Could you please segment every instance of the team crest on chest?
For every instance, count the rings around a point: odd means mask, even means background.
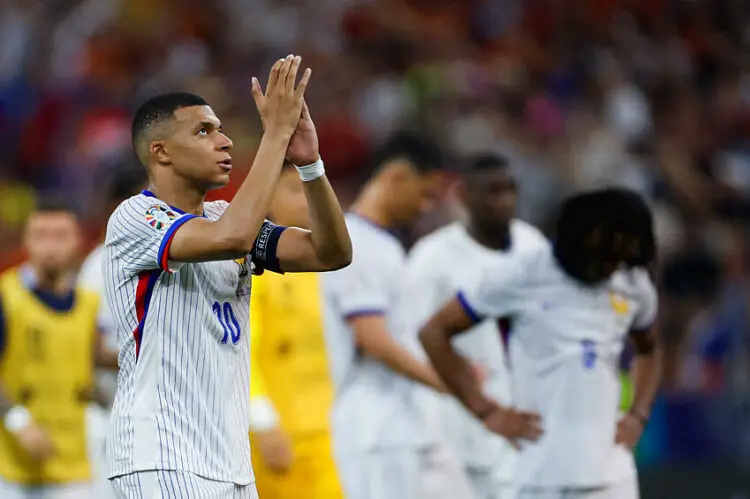
[[[619,315],[624,315],[628,313],[629,309],[629,304],[626,298],[614,292],[610,292],[609,296],[611,305],[614,311]]]
[[[238,283],[236,291],[237,297],[250,295],[251,285],[251,280],[250,276],[251,272],[251,263],[247,257],[242,257],[234,260],[234,261],[238,266]]]
[[[156,229],[161,230],[164,226],[169,224],[177,218],[177,214],[173,211],[161,205],[154,205],[147,210],[145,216],[147,223]]]

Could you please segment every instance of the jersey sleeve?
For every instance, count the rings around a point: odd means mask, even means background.
[[[655,286],[647,270],[643,269],[633,269],[633,276],[636,286],[636,293],[637,308],[631,328],[632,332],[643,332],[649,330],[656,320],[658,312],[658,294]]]
[[[455,291],[446,275],[451,269],[450,263],[446,261],[446,253],[437,245],[425,240],[422,244],[417,243],[408,256],[402,286],[402,298],[399,302],[399,307],[404,310],[404,314],[409,320],[409,330],[417,332],[439,307],[450,298]]]
[[[118,207],[110,218],[107,234],[107,244],[114,248],[114,257],[120,260],[122,265],[132,273],[158,269],[170,273],[178,271],[184,263],[168,260],[170,245],[177,230],[185,223],[197,216],[191,214],[179,213],[158,199],[144,196],[137,196],[124,202]]]
[[[254,277],[250,308],[251,331],[250,382],[250,430],[255,433],[269,430],[279,425],[279,418],[273,403],[268,395],[266,381],[260,366],[259,358],[260,346],[263,340],[264,332],[267,327],[269,318],[266,310],[267,296],[264,277]]]
[[[482,277],[476,286],[458,291],[457,299],[469,318],[476,323],[488,318],[494,319],[512,316],[518,311],[523,293],[524,281],[524,267],[523,262],[502,259],[487,266],[482,273]]]
[[[360,316],[383,314],[387,312],[388,304],[388,282],[381,267],[382,263],[372,256],[372,248],[362,248],[356,255],[351,264],[345,268],[330,274],[333,284],[333,292],[336,297],[340,310],[346,320]]]

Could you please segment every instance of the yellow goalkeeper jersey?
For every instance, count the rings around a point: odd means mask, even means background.
[[[319,276],[313,273],[288,274],[282,275],[267,273],[253,278],[251,306],[251,400],[265,397],[272,403],[280,420],[281,427],[293,438],[300,434],[330,431],[329,414],[333,399],[333,382],[329,373],[323,326],[323,314]]]

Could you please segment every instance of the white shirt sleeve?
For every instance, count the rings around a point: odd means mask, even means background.
[[[519,306],[523,301],[523,293],[525,270],[523,262],[503,259],[495,262],[483,271],[481,281],[472,289],[464,289],[459,292],[457,298],[463,307],[467,315],[476,323],[488,318],[494,319],[512,316],[519,310]]]
[[[362,315],[381,314],[386,313],[388,308],[388,285],[386,273],[381,270],[380,265],[376,258],[372,258],[372,250],[364,247],[355,257],[349,266],[336,272],[331,275],[335,287],[334,291],[341,311],[346,319]]]
[[[631,329],[634,331],[643,331],[647,330],[653,325],[656,320],[658,311],[658,294],[655,286],[651,278],[646,269],[635,269],[633,270],[637,293],[636,299],[638,307],[634,317]]]
[[[136,196],[122,203],[111,216],[108,227],[106,244],[114,247],[114,257],[120,260],[123,267],[132,273],[158,269],[170,273],[179,270],[183,263],[168,261],[169,248],[175,233],[184,223],[197,217],[191,214],[180,214],[158,199],[144,196]]]
[[[98,246],[87,256],[82,265],[77,278],[78,285],[102,295],[104,285],[102,264],[103,262],[102,247]]]

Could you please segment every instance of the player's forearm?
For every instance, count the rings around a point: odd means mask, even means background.
[[[250,171],[235,195],[231,203],[218,222],[221,226],[223,236],[227,241],[228,246],[242,253],[248,253],[252,250],[254,242],[269,210],[279,177],[285,154],[292,133],[267,131],[263,136],[261,143]]]
[[[479,382],[470,363],[456,352],[449,339],[449,335],[438,327],[434,322],[428,322],[422,329],[419,334],[420,341],[427,355],[438,374],[447,387],[462,403],[467,409],[479,418],[498,405],[483,394]]]
[[[641,418],[648,418],[654,401],[658,391],[662,377],[663,353],[662,345],[656,334],[649,334],[648,336],[634,341],[636,351],[631,370],[631,376],[633,383],[633,400],[631,411]]]
[[[312,243],[319,261],[333,270],[347,266],[352,261],[352,244],[345,221],[343,211],[335,193],[327,177],[325,175],[317,179],[303,183],[305,194],[310,212],[311,232]]]
[[[95,358],[95,365],[100,368],[112,370],[118,370],[119,367],[118,362],[118,353],[110,350],[106,348],[102,348],[97,351]]]
[[[446,392],[445,386],[432,368],[419,360],[389,336],[385,335],[381,338],[375,338],[371,335],[368,337],[358,338],[358,344],[366,355],[379,361],[394,371],[410,379],[440,392]]]

